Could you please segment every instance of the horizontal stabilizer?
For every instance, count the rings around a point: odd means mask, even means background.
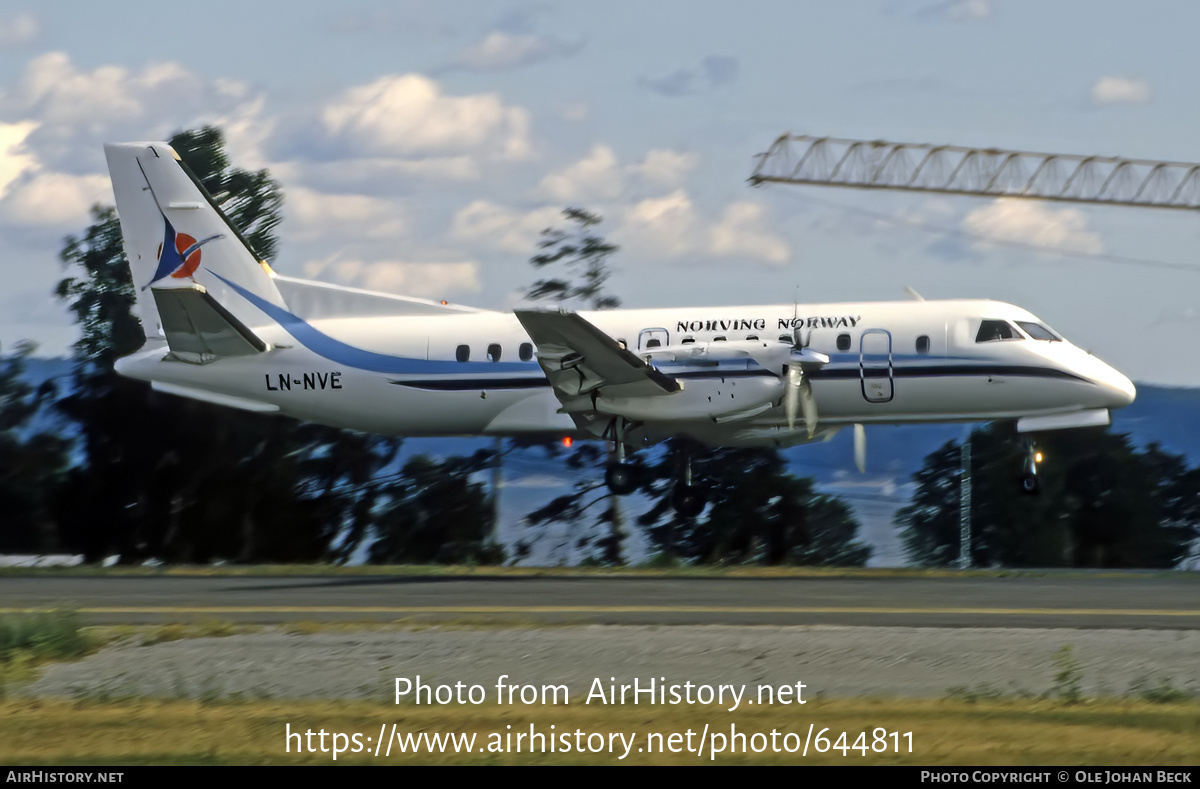
[[[480,312],[472,308],[422,299],[387,294],[276,275],[273,281],[291,312],[307,320],[354,317],[407,317],[452,315]]]
[[[185,287],[151,288],[171,355],[175,360],[198,364],[210,362],[218,358],[254,355],[269,350],[270,346],[261,339],[214,299],[202,285],[194,284]]]

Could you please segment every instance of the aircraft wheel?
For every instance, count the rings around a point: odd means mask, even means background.
[[[605,481],[611,492],[616,495],[623,496],[632,493],[636,488],[632,470],[627,464],[613,463],[607,466],[605,474]]]
[[[692,486],[681,485],[677,484],[673,490],[672,501],[673,507],[680,516],[687,518],[694,518],[702,513],[707,503],[702,493]]]
[[[1022,477],[1021,484],[1021,488],[1022,492],[1028,495],[1036,495],[1040,488],[1037,476],[1033,474],[1026,474]]]

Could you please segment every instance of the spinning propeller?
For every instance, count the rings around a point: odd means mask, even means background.
[[[789,430],[794,430],[797,415],[802,411],[809,440],[815,436],[818,422],[817,404],[813,393],[809,373],[828,363],[829,357],[808,347],[811,340],[812,329],[804,337],[798,318],[798,298],[794,303],[794,311],[792,323],[793,345],[786,367],[784,406]],[[854,423],[854,452],[856,466],[861,473],[865,473],[866,453],[866,438],[864,425]]]

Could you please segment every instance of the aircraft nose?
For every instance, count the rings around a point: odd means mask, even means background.
[[[1124,375],[1110,368],[1111,374],[1107,376],[1105,381],[1111,397],[1109,408],[1122,408],[1132,404],[1136,396],[1136,389],[1132,382]]]
[[[1120,375],[1120,384],[1116,387],[1119,393],[1119,404],[1113,407],[1124,407],[1132,404],[1136,397],[1136,390],[1132,382],[1126,376]]]

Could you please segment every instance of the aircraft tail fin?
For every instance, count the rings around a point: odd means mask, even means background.
[[[232,286],[238,286],[254,296],[280,307],[285,306],[265,261],[259,260],[240,232],[232,224],[170,146],[163,142],[106,144],[105,151],[139,311],[147,338],[169,337],[170,331],[164,324],[160,292],[177,288],[192,289],[199,285],[204,296],[181,296],[185,303],[206,313],[214,303],[243,328],[270,320]]]

